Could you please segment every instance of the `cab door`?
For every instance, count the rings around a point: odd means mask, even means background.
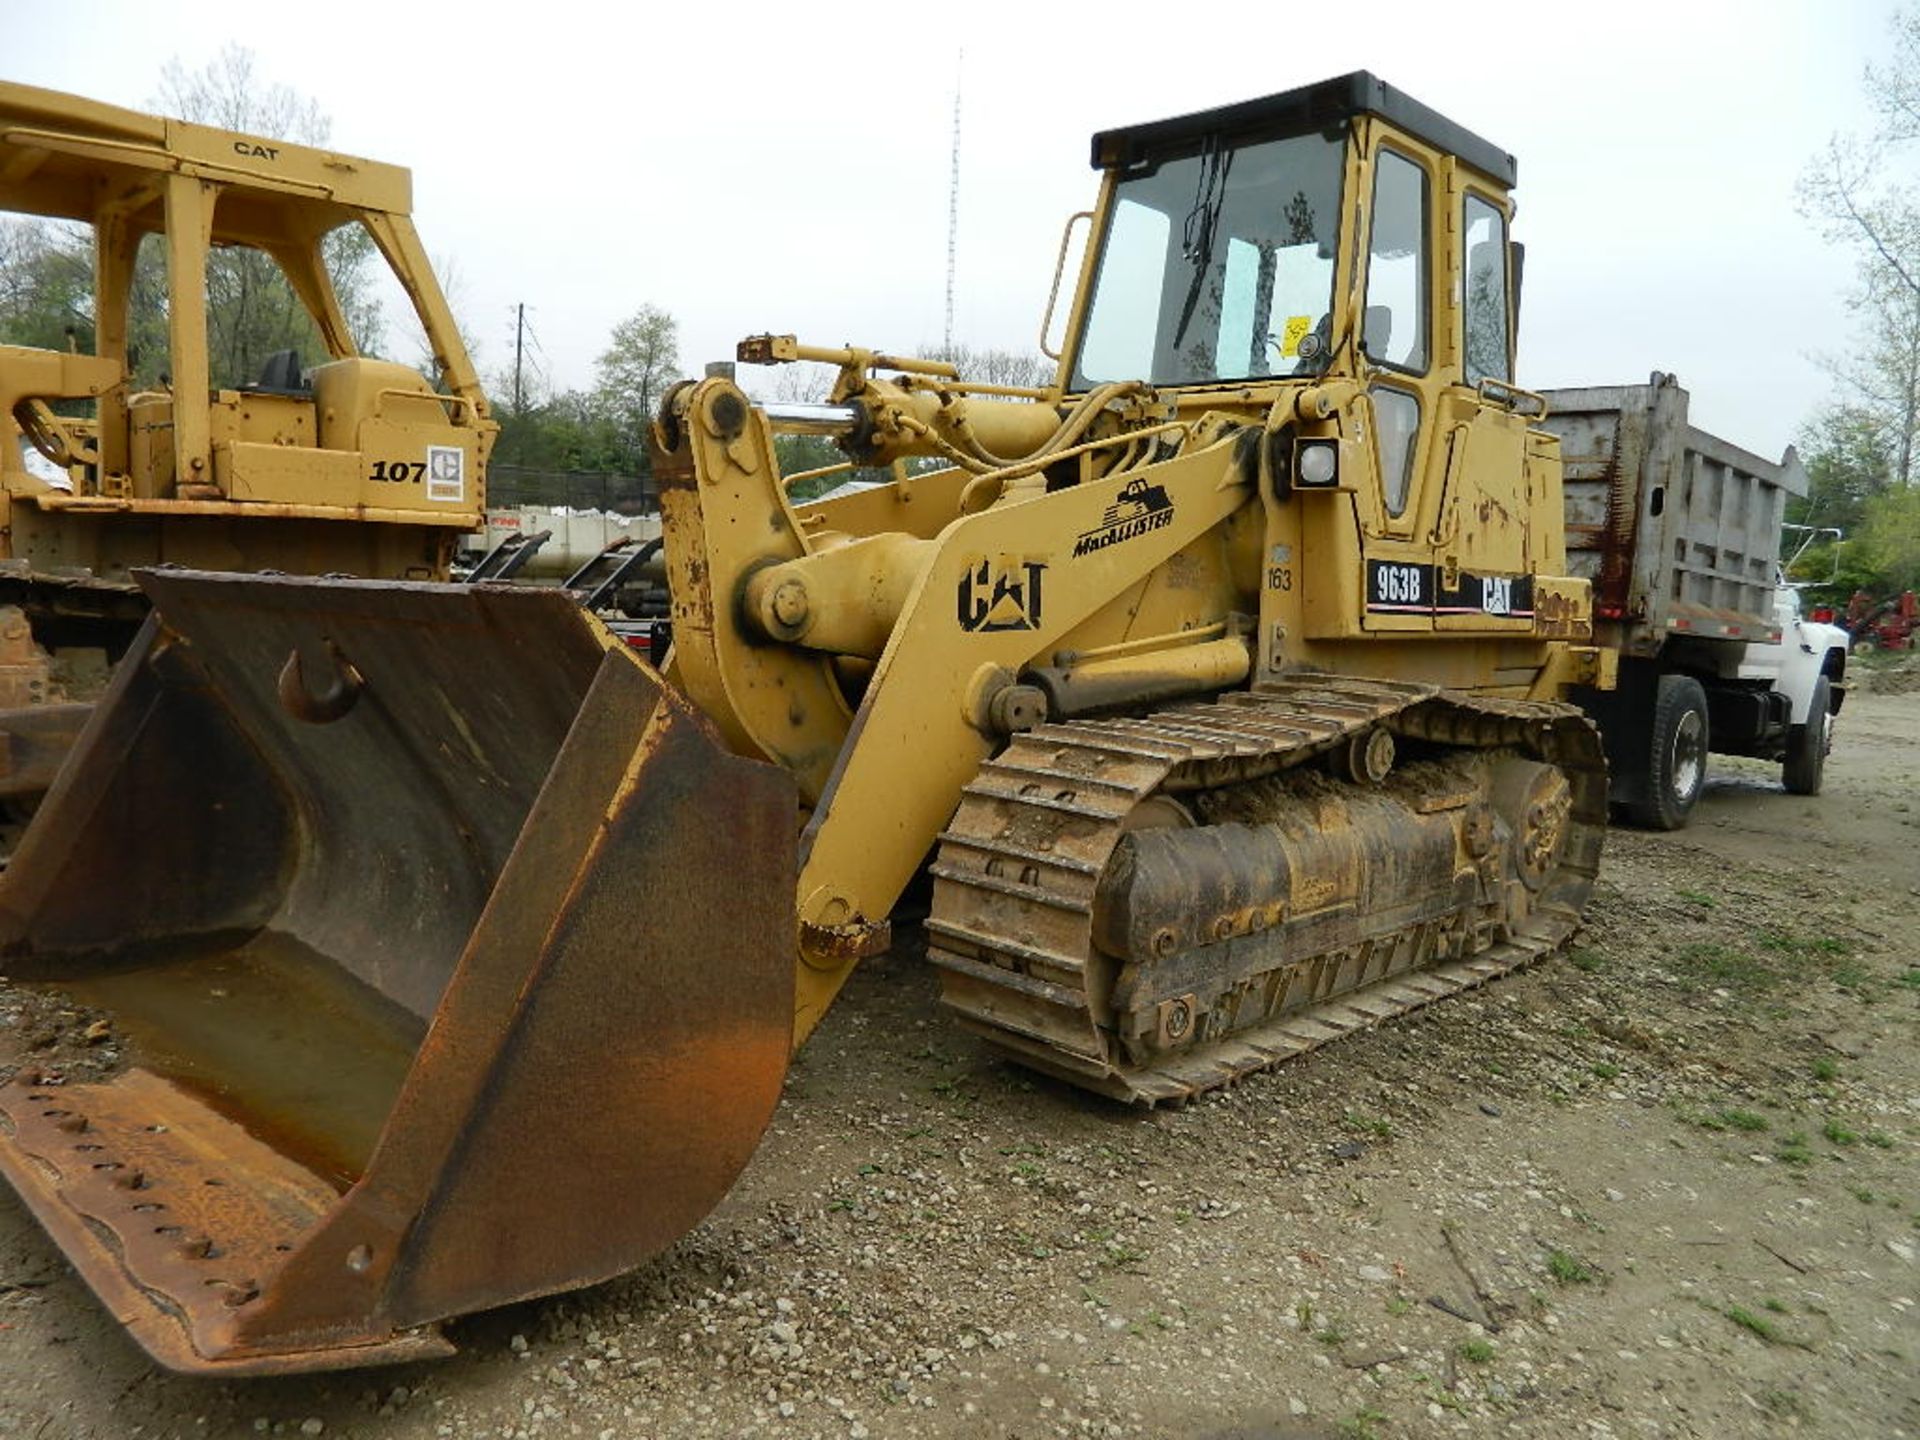
[[[1434,573],[1434,628],[1438,631],[1494,634],[1531,631],[1533,624],[1533,574],[1541,558],[1531,553],[1537,508],[1545,502],[1542,464],[1530,455],[1528,411],[1534,398],[1512,387],[1512,311],[1505,198],[1481,186],[1450,161],[1445,264],[1452,303],[1443,312],[1455,380],[1440,398],[1430,510],[1425,517]]]
[[[1448,386],[1435,346],[1436,212],[1434,197],[1440,180],[1439,155],[1377,125],[1371,151],[1371,188],[1362,308],[1358,324],[1373,452],[1378,466],[1371,495],[1361,497],[1363,556],[1362,627],[1368,633],[1430,632],[1433,628],[1436,587],[1431,540],[1422,530],[1423,494],[1434,463],[1436,420]]]

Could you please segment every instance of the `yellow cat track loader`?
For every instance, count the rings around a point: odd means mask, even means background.
[[[375,1363],[447,1349],[436,1323],[468,1310],[598,1281],[661,1251],[723,1196],[758,1141],[786,1067],[923,866],[933,875],[928,952],[957,1021],[1013,1060],[1132,1103],[1175,1103],[1517,967],[1558,947],[1577,925],[1598,865],[1608,797],[1599,737],[1565,693],[1611,681],[1609,654],[1593,646],[1590,584],[1567,576],[1559,459],[1540,398],[1513,383],[1512,157],[1364,73],[1272,97],[1094,137],[1102,185],[1051,388],[970,386],[944,364],[762,335],[741,344],[740,363],[831,360],[839,377],[822,405],[756,405],[723,368],[668,395],[655,426],[673,643],[657,670],[557,594],[150,570],[139,577],[155,612],[0,883],[0,943],[14,981],[58,987],[114,1027],[130,1059],[105,1080],[28,1069],[0,1092],[0,1167],[105,1301],[159,1361],[187,1372],[255,1373]],[[807,505],[790,502],[772,444],[780,429],[837,435],[852,464],[895,465],[894,483]]]

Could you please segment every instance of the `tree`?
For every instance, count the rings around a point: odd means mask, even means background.
[[[1877,121],[1872,134],[1835,137],[1802,177],[1801,207],[1835,241],[1854,251],[1857,286],[1849,304],[1858,318],[1856,345],[1844,356],[1825,363],[1849,397],[1820,416],[1806,435],[1810,493],[1789,507],[1788,519],[1846,530],[1847,538],[1837,548],[1813,546],[1796,569],[1803,579],[1830,581],[1843,595],[1856,587],[1883,596],[1920,583],[1920,345],[1920,118],[1920,7],[1895,15],[1885,60],[1866,70],[1865,87]]]
[[[1801,439],[1809,482],[1808,495],[1789,499],[1786,520],[1818,529],[1832,527],[1851,535],[1862,525],[1870,502],[1892,483],[1892,466],[1877,419],[1871,412],[1857,405],[1834,405],[1804,430]]]
[[[963,381],[1020,388],[1043,388],[1053,383],[1058,367],[1056,362],[1033,352],[993,348],[976,349],[963,343],[956,343],[950,346],[935,347],[928,352],[929,357],[956,365]]]
[[[631,475],[640,473],[637,457],[613,422],[599,412],[592,392],[571,391],[529,402],[516,412],[509,403],[501,405],[496,412],[502,427],[494,452],[495,462],[549,472],[568,471],[618,472]]]
[[[1884,583],[1862,542],[1870,510],[1891,485],[1892,470],[1881,425],[1873,414],[1856,405],[1835,405],[1804,428],[1800,440],[1810,484],[1807,495],[1788,499],[1786,521],[1818,531],[1839,530],[1844,538],[1816,534],[1802,549],[1803,535],[1790,532],[1785,542],[1788,553],[1797,557],[1788,578],[1806,584],[1815,598],[1843,605],[1856,588],[1876,591]]]
[[[1912,186],[1920,128],[1920,12],[1920,8],[1896,15],[1886,64],[1867,69],[1865,86],[1878,126],[1869,136],[1836,136],[1801,178],[1800,207],[1832,239],[1856,252],[1857,284],[1850,304],[1861,320],[1861,344],[1849,355],[1825,363],[1883,434],[1897,484],[1912,483],[1920,445],[1920,202]]]
[[[1873,582],[1864,587],[1877,596],[1887,596],[1909,589],[1920,589],[1920,485],[1909,485],[1890,489],[1869,503],[1859,537],[1860,560]]]
[[[646,433],[658,403],[678,375],[678,322],[664,309],[648,304],[614,326],[607,349],[597,359],[592,404],[595,415],[611,424],[635,466],[645,467]]]
[[[70,227],[39,219],[21,219],[0,227],[0,335],[9,343],[54,350],[68,349],[69,338],[82,349],[91,349],[94,337],[90,249],[76,248]]]
[[[243,247],[222,247],[209,254],[207,269],[209,349],[215,386],[231,386],[256,379],[263,360],[277,351],[295,348],[308,363],[322,359],[317,332],[276,262],[262,252]],[[254,52],[231,43],[203,69],[189,72],[176,57],[163,67],[155,107],[194,122],[316,146],[327,144],[332,122],[315,101],[282,84],[266,82],[256,74]],[[322,243],[323,258],[356,347],[366,354],[379,349],[383,330],[381,307],[371,288],[372,263],[377,251],[370,235],[359,225],[344,225],[327,234]]]

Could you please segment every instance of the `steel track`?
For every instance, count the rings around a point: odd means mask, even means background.
[[[1050,724],[1016,738],[969,783],[937,854],[928,956],[942,971],[943,1000],[971,1030],[1010,1058],[1092,1090],[1148,1105],[1180,1102],[1364,1028],[1504,975],[1559,947],[1575,930],[1595,878],[1606,818],[1606,770],[1598,733],[1575,708],[1561,704],[1481,697],[1408,683],[1315,675],[1291,678],[1270,689],[1131,718]],[[1525,915],[1492,927],[1460,913],[1439,922],[1430,917],[1364,943],[1283,959],[1263,977],[1278,1000],[1251,1024],[1137,1061],[1130,1061],[1113,1024],[1123,962],[1101,953],[1091,937],[1096,889],[1130,819],[1154,796],[1193,797],[1316,763],[1375,727],[1432,751],[1506,749],[1560,767],[1572,791],[1571,824],[1557,864]]]

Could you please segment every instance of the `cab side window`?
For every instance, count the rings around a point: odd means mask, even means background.
[[[1382,149],[1375,159],[1374,193],[1362,347],[1371,361],[1414,374],[1424,374],[1429,364],[1428,308],[1427,177],[1422,167],[1394,151]]]
[[[1511,383],[1510,308],[1508,299],[1506,223],[1503,214],[1485,199],[1469,194],[1464,205],[1465,260],[1464,365],[1466,384],[1475,386],[1485,379]]]
[[[1376,385],[1369,391],[1373,404],[1383,495],[1389,514],[1397,518],[1405,512],[1413,471],[1420,417],[1420,404],[1417,395],[1394,386]]]

